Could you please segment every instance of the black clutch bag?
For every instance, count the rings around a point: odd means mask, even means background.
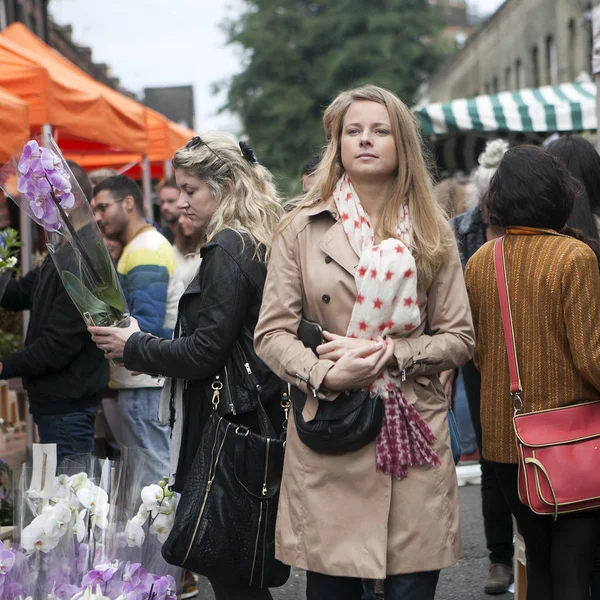
[[[291,399],[296,429],[299,439],[307,446],[315,452],[330,454],[354,451],[375,440],[381,428],[383,416],[383,403],[381,397],[372,397],[367,390],[355,390],[343,392],[333,401],[320,400],[315,418],[308,422],[304,420],[302,414],[306,401],[306,393],[291,385]],[[303,319],[298,330],[298,338],[316,353],[316,347],[322,343],[322,329],[320,325]]]

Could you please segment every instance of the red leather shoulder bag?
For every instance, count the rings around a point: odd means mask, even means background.
[[[504,259],[504,237],[496,240],[494,250],[495,271],[500,303],[510,376],[510,393],[514,407],[513,423],[516,436],[519,461],[518,490],[520,500],[535,513],[553,515],[555,519],[561,514],[600,508],[600,401],[580,403],[569,406],[523,414],[523,390],[520,379]]]

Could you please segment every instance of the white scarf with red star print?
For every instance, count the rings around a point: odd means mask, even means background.
[[[363,208],[347,174],[345,174],[336,185],[333,195],[341,221],[350,244],[360,260],[355,275],[357,295],[347,332],[348,337],[374,340],[379,336],[404,337],[420,325],[421,319],[417,293],[417,267],[411,252],[412,229],[407,204],[403,205],[399,219],[397,231],[399,239],[391,238],[375,244],[374,231],[368,215]],[[409,467],[428,464],[439,466],[441,461],[432,447],[435,437],[429,427],[413,405],[408,404],[402,391],[400,378],[392,376],[387,369],[371,386],[370,391],[382,397],[384,404],[384,417],[382,427],[377,439],[376,458],[377,469],[401,479],[407,476]]]

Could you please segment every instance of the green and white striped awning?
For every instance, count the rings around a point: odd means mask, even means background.
[[[498,137],[505,138],[510,144],[527,143],[538,144],[552,134],[593,130],[597,129],[596,100],[596,86],[594,82],[578,82],[549,86],[455,100],[447,103],[435,103],[413,109],[422,123],[423,132],[429,139],[439,172],[462,170],[468,172],[477,165],[478,156],[483,151],[488,140]]]
[[[445,136],[461,132],[508,132],[541,133],[566,132],[592,130],[597,128],[596,104],[596,86],[594,82],[578,82],[502,93],[455,100],[447,103],[434,103],[416,109],[416,113],[420,118],[425,136]]]

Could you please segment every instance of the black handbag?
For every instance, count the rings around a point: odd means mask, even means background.
[[[215,375],[213,383],[212,414],[201,435],[201,440],[177,508],[174,526],[162,549],[163,558],[169,563],[208,577],[229,582],[237,586],[251,588],[269,588],[283,585],[289,577],[290,567],[275,559],[275,525],[283,465],[285,442],[277,437],[272,424],[260,400],[260,386],[238,342],[235,351],[235,361],[242,365],[255,384],[259,395],[256,411],[260,434],[233,422],[234,416],[222,417],[218,410],[221,399],[221,390],[230,383]],[[289,402],[284,394],[282,402],[286,420]]]
[[[376,439],[381,428],[383,417],[383,403],[380,397],[372,397],[367,390],[355,390],[343,392],[333,401],[320,401],[315,418],[306,422],[302,415],[306,400],[305,392],[291,385],[291,398],[296,430],[300,441],[316,452],[328,454],[350,452],[361,448]],[[298,330],[298,338],[316,353],[319,337],[317,332],[322,331],[320,325],[303,319]]]

